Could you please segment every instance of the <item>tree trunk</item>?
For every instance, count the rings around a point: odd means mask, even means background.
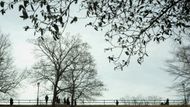
[[[55,107],[56,99],[57,93],[56,86],[54,86],[53,95],[52,107]]]
[[[72,88],[71,101],[71,107],[74,107],[74,105],[75,99],[74,101],[75,93],[75,89],[74,84]]]
[[[71,107],[74,107],[74,95],[72,95],[71,98]]]
[[[53,96],[52,107],[55,107],[56,102],[57,98],[56,100],[57,94],[57,89],[58,81],[56,79],[53,92]]]

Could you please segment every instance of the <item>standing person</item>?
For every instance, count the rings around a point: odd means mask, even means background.
[[[47,105],[49,97],[48,96],[47,94],[45,97],[46,105]]]
[[[70,105],[70,101],[68,96],[67,101],[67,105]]]
[[[167,97],[165,105],[169,105],[169,99]]]
[[[64,98],[64,105],[68,104],[67,103],[67,101],[65,97]]]
[[[56,103],[59,104],[59,97],[57,95],[56,99]]]
[[[57,103],[60,104],[60,98],[56,99],[58,100]]]
[[[74,106],[78,105],[77,104],[76,98],[74,101]]]
[[[120,105],[119,104],[119,101],[117,99],[116,101],[116,106]]]
[[[10,104],[12,107],[13,103],[13,98],[10,98]]]

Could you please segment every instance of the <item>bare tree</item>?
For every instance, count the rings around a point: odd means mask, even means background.
[[[53,36],[54,39],[59,39],[59,37],[65,30],[68,24],[73,24],[81,19],[87,19],[87,22],[85,25],[92,26],[95,30],[100,31],[106,28],[105,39],[110,44],[109,48],[104,49],[113,51],[112,55],[108,56],[108,59],[116,64],[116,68],[122,68],[128,65],[132,56],[138,56],[137,62],[140,64],[144,61],[144,57],[149,55],[146,48],[151,41],[159,42],[164,41],[168,38],[172,38],[180,43],[184,35],[187,36],[189,35],[190,8],[190,4],[189,0],[161,0],[163,1],[155,0],[12,0],[8,1],[2,0],[0,2],[0,13],[5,14],[7,10],[11,10],[18,6],[17,10],[18,9],[21,13],[20,18],[27,20],[31,20],[32,25],[28,25],[24,27],[25,30],[34,29],[34,34],[40,34],[43,39],[46,32],[50,32]],[[118,49],[120,54],[114,54]],[[88,20],[89,18],[93,20]],[[79,7],[79,9],[76,8]]]
[[[0,34],[0,93],[3,94],[12,94],[11,92],[18,86],[22,79],[22,76],[19,76],[18,72],[16,72],[16,70],[13,64],[13,58],[11,56],[11,43],[8,37],[8,35],[1,33]]]
[[[97,72],[96,70],[94,61],[92,57],[88,51],[88,48],[90,47],[86,47],[82,50],[78,52],[80,52],[80,55],[77,60],[73,62],[72,66],[70,66],[70,70],[63,76],[65,76],[62,85],[68,89],[63,92],[67,94],[71,97],[71,106],[73,106],[74,105],[76,100],[81,100],[88,99],[86,100],[93,99],[94,96],[100,96],[102,91],[104,90],[104,86],[103,82],[97,79]]]
[[[33,43],[36,47],[37,55],[39,59],[39,62],[35,64],[34,68],[33,66],[34,71],[34,75],[33,75],[36,80],[37,81],[41,81],[50,83],[53,87],[53,101],[52,105],[54,106],[55,104],[57,95],[59,94],[68,88],[70,87],[62,87],[63,81],[64,83],[66,73],[71,72],[76,69],[71,69],[76,62],[76,64],[80,63],[81,58],[85,58],[84,55],[84,54],[88,53],[88,47],[87,43],[83,43],[79,37],[75,36],[70,36],[66,35],[68,36],[58,39],[60,40],[55,41],[51,38],[46,38],[42,41],[40,38],[39,41],[34,41]]]
[[[190,45],[181,45],[183,46],[179,46],[172,54],[173,54],[173,59],[168,60],[166,61],[167,63],[167,67],[166,71],[170,73],[171,75],[175,77],[175,81],[173,85],[171,87],[172,89],[176,89],[177,92],[182,96],[184,96],[184,103],[186,104],[190,94]]]

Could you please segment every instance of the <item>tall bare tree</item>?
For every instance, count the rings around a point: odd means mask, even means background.
[[[172,89],[176,89],[179,94],[180,92],[180,95],[184,97],[184,102],[186,105],[187,101],[187,100],[190,96],[190,45],[181,45],[183,46],[179,46],[173,53],[172,51],[173,58],[166,61],[167,63],[167,67],[166,71],[170,73],[171,75],[175,77],[175,79],[174,83],[171,87]]]
[[[16,70],[13,64],[13,59],[11,55],[11,43],[9,39],[9,36],[5,34],[1,33],[0,34],[0,93],[3,94],[11,94],[13,90],[17,87],[22,79],[22,77],[18,75],[18,71],[17,73]]]
[[[90,53],[88,51],[87,53],[88,47],[85,47],[84,52],[82,52],[77,60],[73,62],[72,66],[71,66],[69,71],[63,76],[65,76],[63,82],[62,86],[67,88],[65,89],[68,89],[63,92],[65,93],[71,97],[71,106],[73,106],[76,100],[81,100],[88,99],[86,100],[93,99],[94,96],[100,96],[102,91],[104,90],[104,85],[102,81],[98,80],[97,76],[97,72],[96,70],[94,61]]]
[[[190,21],[190,1],[188,0],[128,0],[8,0],[10,1],[0,0],[0,13],[5,14],[7,10],[11,10],[18,6],[17,10],[18,9],[21,13],[20,18],[27,20],[31,20],[32,25],[28,25],[24,27],[25,30],[34,29],[35,33],[33,34],[39,34],[41,38],[47,32],[49,32],[53,35],[54,39],[58,39],[61,34],[65,29],[68,24],[72,24],[78,21],[80,21],[81,17],[87,19],[86,25],[92,26],[95,30],[99,30],[106,29],[105,38],[110,45],[106,50],[114,50],[113,55],[108,56],[108,59],[116,64],[116,68],[122,68],[128,65],[132,56],[138,56],[137,62],[140,64],[143,62],[145,56],[148,56],[147,46],[151,41],[155,41],[159,43],[160,41],[164,41],[168,38],[173,38],[181,44],[181,39],[185,34],[185,36],[189,35]],[[120,55],[114,53],[119,49]],[[76,11],[82,12],[76,15]],[[91,20],[87,20],[90,18]],[[125,58],[121,57],[124,56]]]
[[[74,72],[70,69],[74,66],[75,63],[81,65],[79,64],[81,59],[81,58],[88,59],[86,58],[85,58],[84,54],[88,53],[88,45],[87,43],[83,43],[81,39],[79,37],[75,36],[68,36],[68,35],[64,37],[59,39],[60,40],[55,41],[51,38],[46,38],[42,41],[40,38],[39,41],[34,41],[33,43],[36,47],[37,55],[39,59],[39,62],[35,64],[34,68],[33,66],[34,71],[34,75],[33,75],[37,82],[38,81],[42,81],[50,83],[53,87],[53,101],[52,105],[55,106],[56,98],[58,94],[59,94],[68,88],[69,87],[62,87],[65,77],[65,74],[68,72]]]

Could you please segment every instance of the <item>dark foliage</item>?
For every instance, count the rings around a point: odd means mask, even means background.
[[[70,0],[12,0],[12,2],[6,2],[1,0],[0,5],[1,13],[4,14],[9,9],[14,9],[14,6],[18,6],[19,11],[23,14],[19,16],[25,20],[31,20],[32,24],[30,27],[26,26],[25,30],[31,29],[35,29],[34,34],[39,33],[42,37],[46,32],[50,32],[55,40],[59,39],[59,37],[64,30],[67,24],[73,24],[81,19],[77,16],[72,16],[72,10],[76,10],[78,5],[80,5],[80,10],[85,11],[84,17],[94,19],[94,21],[85,23],[87,24],[85,25],[92,26],[95,30],[100,31],[103,29],[107,29],[105,36],[106,42],[110,43],[110,47],[106,48],[105,50],[115,51],[115,49],[120,50],[120,54],[118,55],[114,54],[108,57],[110,61],[114,62],[116,65],[115,69],[122,68],[130,63],[131,56],[138,56],[137,62],[140,64],[143,62],[145,56],[148,56],[146,49],[147,45],[151,41],[159,42],[164,41],[168,38],[172,38],[181,44],[181,38],[185,35],[189,35],[189,21],[190,1],[188,0],[129,0]],[[74,9],[71,8],[76,6]]]

